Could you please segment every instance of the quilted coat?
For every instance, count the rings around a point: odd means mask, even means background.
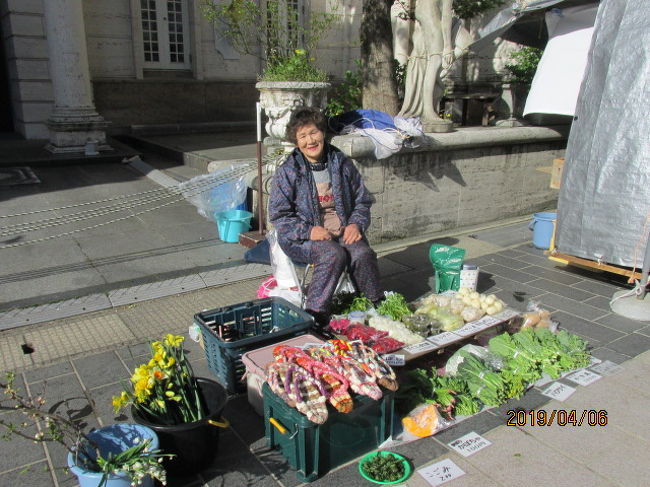
[[[268,209],[270,221],[277,231],[279,245],[292,259],[307,262],[310,250],[309,239],[312,226],[323,226],[317,192],[310,165],[304,158],[301,152],[296,148],[277,170],[274,176]],[[350,159],[334,146],[326,143],[326,151],[336,211],[343,227],[349,224],[357,224],[362,233],[366,231],[370,223],[370,207],[372,203],[370,195],[363,182],[360,174]]]

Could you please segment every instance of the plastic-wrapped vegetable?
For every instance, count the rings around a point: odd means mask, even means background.
[[[404,343],[387,336],[380,338],[373,343],[371,347],[376,353],[381,354],[390,353],[395,351],[403,347]]]
[[[446,311],[439,311],[437,314],[437,318],[441,325],[441,329],[444,331],[453,331],[460,328],[464,325],[464,319],[460,316],[445,312]]]
[[[461,313],[461,316],[465,322],[475,321],[483,317],[485,313],[481,310],[472,306],[466,306]]]
[[[379,315],[378,316],[374,316],[369,319],[369,325],[374,328],[388,332],[389,336],[408,345],[419,343],[423,341],[422,337],[408,330],[404,324],[398,321],[390,320],[392,319]]]
[[[379,330],[369,326],[358,324],[354,324],[348,328],[345,332],[345,336],[350,340],[361,340],[365,344],[370,343],[380,338],[388,335],[388,332]]]

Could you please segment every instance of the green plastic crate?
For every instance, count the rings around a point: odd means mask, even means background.
[[[312,422],[273,393],[267,383],[263,386],[265,434],[269,448],[279,448],[292,468],[296,470],[298,479],[307,482],[313,481],[334,468],[374,449],[391,436],[394,410],[394,392],[383,390],[384,394],[380,401],[375,401],[365,396],[354,395],[354,410],[348,414],[340,413],[328,405],[329,414],[327,422],[321,426]],[[287,430],[283,433],[270,422],[271,417]]]
[[[246,369],[241,357],[245,352],[276,343],[285,339],[305,334],[313,323],[313,317],[298,307],[279,297],[270,297],[210,310],[195,314],[194,321],[200,327],[208,366],[229,393],[242,392],[246,390],[246,383],[241,381]],[[216,333],[221,325],[228,325],[237,338],[232,341],[225,341]]]

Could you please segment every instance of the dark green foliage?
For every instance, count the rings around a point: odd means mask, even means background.
[[[368,476],[378,481],[385,482],[393,482],[399,480],[404,474],[405,470],[401,459],[389,453],[385,455],[377,455],[363,463],[362,467]]]
[[[362,82],[361,61],[356,59],[355,63],[358,68],[354,71],[348,70],[345,74],[344,81],[337,87],[329,98],[328,105],[325,113],[329,116],[336,116],[349,111],[361,108],[362,104]]]
[[[462,19],[470,19],[484,12],[500,6],[504,4],[506,0],[453,0],[453,9],[456,15]]]
[[[536,71],[543,52],[541,49],[530,47],[525,47],[511,54],[510,58],[510,62],[505,65],[505,69],[509,72],[511,81],[516,82],[529,84],[531,83]]]

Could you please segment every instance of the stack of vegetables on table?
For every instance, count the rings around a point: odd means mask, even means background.
[[[406,380],[398,394],[398,409],[404,412],[412,411],[402,421],[406,430],[417,436],[427,436],[435,433],[440,427],[441,418],[447,419],[474,414],[484,406],[497,406],[509,399],[521,397],[529,386],[546,374],[555,379],[565,372],[588,366],[590,362],[590,355],[587,349],[587,343],[579,337],[564,330],[554,333],[545,328],[525,329],[513,334],[503,333],[492,338],[487,348],[471,346],[462,347],[447,362],[446,375],[440,376],[436,369],[428,370],[420,368],[408,371],[405,376]]]

